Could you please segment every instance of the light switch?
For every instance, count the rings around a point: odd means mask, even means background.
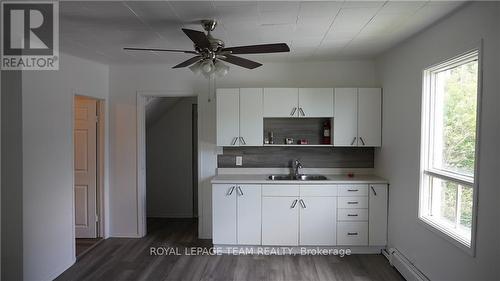
[[[236,156],[236,166],[242,166],[242,156]]]

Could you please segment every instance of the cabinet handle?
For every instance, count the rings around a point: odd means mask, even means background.
[[[242,196],[244,195],[242,190],[240,186],[237,186],[237,189],[241,197]]]
[[[356,217],[359,215],[357,214],[349,214],[346,216],[351,217]]]
[[[296,199],[295,199],[292,204],[291,207],[292,209],[295,208],[296,205],[298,200]]]
[[[370,187],[374,194],[374,196],[377,196],[377,194],[373,186],[371,184]]]
[[[352,236],[358,235],[358,232],[348,232],[347,235]]]
[[[303,209],[304,208],[305,210],[306,206],[305,203],[301,198],[300,201],[299,201]]]
[[[349,192],[356,192],[360,190],[357,189],[348,189]]]
[[[227,194],[228,196],[232,195],[233,192],[235,188],[235,186],[232,186],[228,192]]]
[[[240,141],[243,145],[246,145],[246,143],[243,137],[239,137]]]
[[[235,145],[237,140],[239,139],[236,137],[234,137],[232,141],[231,145]]]
[[[356,201],[349,201],[346,203],[351,204],[358,204],[358,202]]]
[[[362,137],[360,137],[360,139],[362,143],[363,147],[365,144],[365,143]]]
[[[350,146],[354,145],[355,142],[357,137],[354,137],[350,145],[352,145]]]
[[[297,109],[295,106],[290,114],[290,116],[294,116],[295,113]]]
[[[300,106],[299,111],[302,115],[303,116],[305,117],[305,114],[302,108]]]

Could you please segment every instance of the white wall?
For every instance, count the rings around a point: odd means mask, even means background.
[[[23,262],[24,280],[51,280],[68,268],[75,261],[74,236],[74,216],[73,207],[74,203],[73,186],[73,98],[75,94],[107,99],[109,88],[109,70],[107,66],[67,55],[60,54],[60,71],[24,71],[22,79],[23,141]]]
[[[192,105],[197,103],[197,97],[179,99],[157,120],[146,129],[146,179],[147,217],[182,218],[193,217],[193,206],[192,131]]]
[[[208,102],[208,92],[209,86],[207,81],[194,75],[187,69],[173,70],[168,65],[119,65],[110,67],[111,131],[110,142],[111,174],[112,182],[110,188],[111,236],[133,237],[138,235],[137,210],[136,133],[136,91],[172,91],[172,96],[177,96],[176,91],[181,91],[187,95],[194,94],[198,95],[199,133],[200,170],[199,199],[201,203],[199,233],[201,237],[211,238],[211,191],[210,178],[215,175],[217,150],[215,144],[215,102]],[[376,79],[374,61],[338,61],[331,62],[297,63],[290,64],[282,63],[265,63],[263,67],[253,70],[247,70],[233,65],[227,76],[217,81],[217,87],[272,87],[287,86],[291,87],[380,86]]]
[[[499,134],[500,118],[498,112],[500,103],[499,84],[500,46],[499,42],[500,8],[498,2],[475,2],[467,5],[447,18],[383,55],[378,62],[378,70],[384,90],[383,131],[383,147],[376,156],[375,166],[381,175],[390,181],[389,232],[389,246],[397,248],[426,275],[432,280],[500,280],[498,263],[500,259],[499,200],[498,176],[500,164],[499,144],[500,140]],[[484,41],[482,110],[481,115],[479,192],[477,242],[477,257],[471,256],[441,237],[425,228],[417,220],[419,172],[420,126],[422,71],[426,67],[458,54],[477,44],[482,37]]]

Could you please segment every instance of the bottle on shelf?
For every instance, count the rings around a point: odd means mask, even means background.
[[[331,144],[331,127],[330,120],[328,120],[323,123],[322,136],[322,144],[326,144],[327,145]]]

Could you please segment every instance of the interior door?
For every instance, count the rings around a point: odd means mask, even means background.
[[[212,234],[213,244],[237,244],[237,225],[236,227],[237,221],[236,210],[237,206],[236,195],[237,192],[236,185],[230,184],[214,184],[212,187],[212,204],[213,236]]]
[[[217,89],[216,109],[217,139],[217,146],[239,146],[239,89]]]
[[[239,102],[240,112],[239,121],[240,119],[239,134],[240,137],[239,142],[240,146],[263,146],[263,88],[240,88],[240,98]]]
[[[369,146],[376,147],[381,146],[381,124],[382,96],[380,88],[360,88],[358,91],[358,134],[359,138],[358,142],[358,146]]]
[[[97,153],[96,149],[97,141],[97,100],[80,97],[76,97],[75,101],[74,116],[74,169],[75,183],[74,187],[75,201],[75,232],[76,238],[93,238],[97,237],[96,228],[97,218],[96,195],[97,173]]]
[[[299,88],[299,117],[333,117],[334,108],[334,96],[332,88]]]
[[[238,244],[243,245],[261,245],[261,185],[238,185],[237,194],[237,228]]]
[[[266,245],[275,246],[279,245],[284,246],[294,246],[298,245],[298,233],[299,219],[298,215],[299,209],[298,197],[262,197],[262,245]]]
[[[358,146],[357,127],[357,88],[335,88],[335,95],[334,108],[335,114],[333,128],[333,132],[334,146]]]
[[[299,202],[300,210],[300,245],[309,246],[330,246],[336,244],[336,231],[337,209],[337,197],[301,197],[301,201]]]
[[[264,109],[263,111],[264,117],[280,117],[284,118],[289,117],[298,117],[298,88],[264,88],[264,102],[263,100]]]

